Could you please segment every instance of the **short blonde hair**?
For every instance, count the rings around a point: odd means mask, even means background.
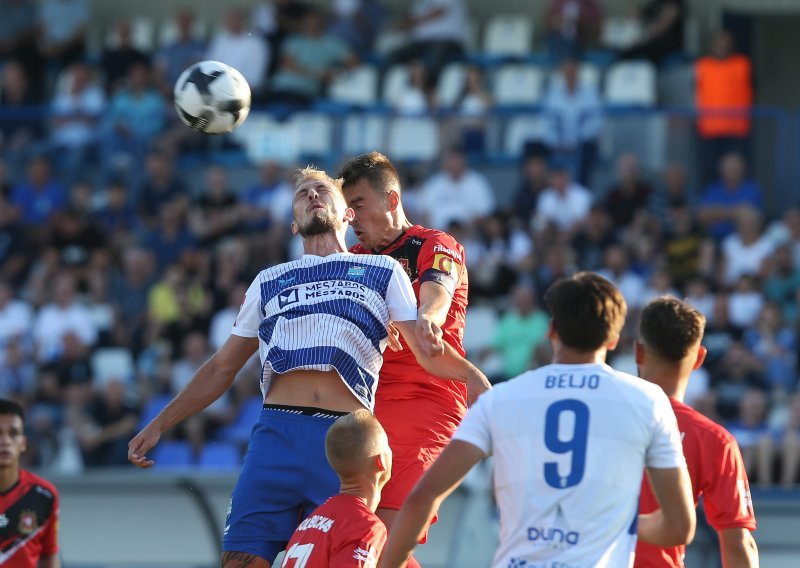
[[[327,432],[325,443],[326,456],[332,468],[341,476],[346,477],[356,475],[363,470],[365,463],[371,458],[384,452],[388,442],[385,432],[381,425],[371,412],[365,409],[359,409],[337,419]]]
[[[323,181],[329,183],[341,193],[342,193],[343,178],[333,178],[324,171],[309,165],[302,169],[298,169],[295,175],[295,183],[294,187],[295,191],[304,183],[311,180]]]

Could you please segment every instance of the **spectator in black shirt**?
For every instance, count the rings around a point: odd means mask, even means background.
[[[640,175],[638,160],[634,154],[622,154],[617,161],[617,179],[607,192],[606,200],[606,207],[611,217],[612,222],[617,229],[623,229],[629,226],[637,213],[648,209],[652,191],[650,184],[643,180]]]
[[[687,10],[685,0],[651,0],[640,10],[640,16],[644,30],[643,36],[635,45],[621,53],[621,57],[628,59],[647,59],[656,64],[660,64],[671,55],[683,53],[684,47],[684,24]]]
[[[115,45],[109,47],[102,53],[101,65],[105,78],[107,92],[111,93],[119,88],[124,82],[131,68],[138,63],[150,67],[150,57],[132,45],[132,30],[130,22],[125,19],[117,23],[115,31]]]

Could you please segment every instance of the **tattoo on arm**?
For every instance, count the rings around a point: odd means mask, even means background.
[[[261,557],[248,553],[232,551],[226,551],[222,553],[221,562],[221,568],[270,568],[270,563]]]

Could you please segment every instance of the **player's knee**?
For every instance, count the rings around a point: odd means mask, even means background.
[[[220,567],[223,568],[270,568],[270,563],[265,559],[249,553],[232,551],[226,551],[222,553]]]

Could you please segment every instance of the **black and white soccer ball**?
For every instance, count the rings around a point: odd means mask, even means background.
[[[248,115],[251,105],[251,90],[246,80],[238,70],[221,62],[208,60],[196,63],[185,70],[177,80],[174,90],[174,102],[178,115],[182,121],[193,129],[209,134],[219,134],[229,132],[241,125]]]

